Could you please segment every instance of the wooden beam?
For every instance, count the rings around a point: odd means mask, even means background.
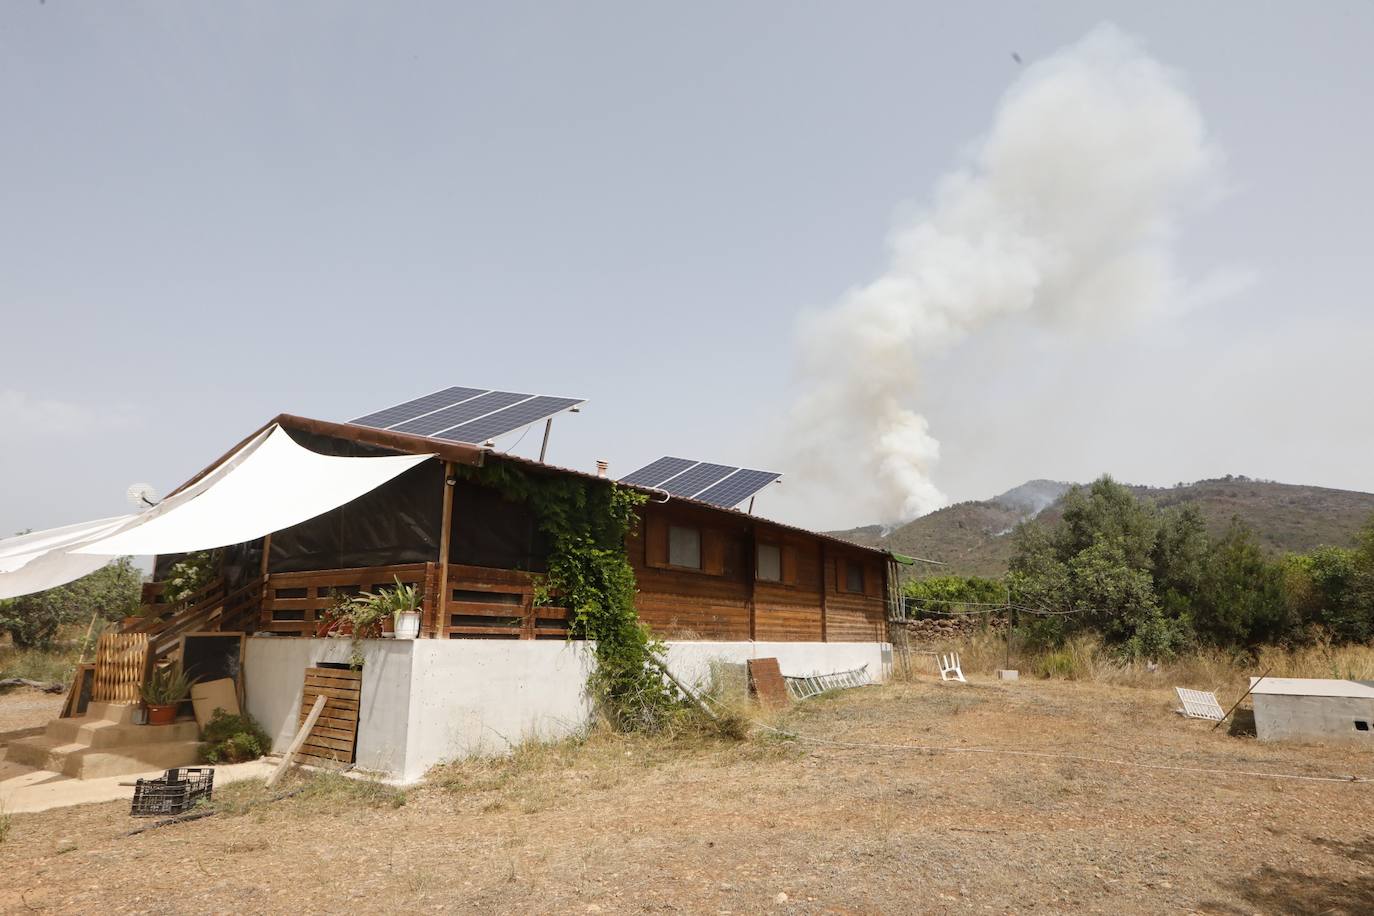
[[[431,637],[441,638],[448,624],[447,608],[449,597],[448,575],[454,489],[455,485],[449,483],[449,479],[454,479],[455,470],[452,462],[445,462],[442,502],[440,539],[438,561],[440,565],[439,574],[439,593],[435,602],[436,611],[432,622]]]
[[[309,715],[296,735],[278,767],[268,779],[265,787],[270,788],[278,782],[289,768],[295,756],[299,751],[320,717],[325,707],[328,697],[322,693],[317,696]]]
[[[445,461],[472,466],[482,466],[486,454],[485,450],[475,445],[447,441],[351,424],[325,421],[281,413],[274,421],[285,428],[353,441],[412,454],[435,454]]]

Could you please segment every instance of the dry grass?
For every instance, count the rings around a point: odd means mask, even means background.
[[[19,677],[36,681],[70,683],[81,650],[78,644],[57,645],[52,650],[20,649],[8,645],[0,647],[0,677]]]
[[[258,783],[216,791],[222,814],[129,837],[128,802],[14,816],[10,841],[0,846],[0,912],[382,912],[851,912],[1370,912],[1374,871],[1374,783],[1283,782],[1223,775],[1228,769],[1323,774],[1370,771],[1367,748],[1265,746],[1174,717],[1168,692],[1054,679],[999,685],[977,676],[970,685],[940,685],[927,679],[824,696],[775,716],[776,725],[814,740],[787,740],[759,727],[743,742],[684,732],[653,738],[594,731],[573,741],[522,745],[509,757],[465,761],[436,770],[429,785],[407,789],[400,807],[396,789],[328,776],[279,786],[308,789],[276,801]],[[1012,748],[1222,770],[1206,776],[1068,759],[1015,757]],[[944,754],[885,749],[913,744],[944,747]]]
[[[1141,688],[1167,688],[1185,686],[1238,696],[1249,686],[1249,679],[1268,670],[1271,677],[1374,679],[1374,647],[1320,643],[1297,648],[1263,647],[1255,659],[1218,649],[1197,649],[1160,663],[1153,668],[1145,662],[1124,660],[1094,636],[1079,636],[1058,649],[1033,651],[1018,648],[1014,642],[1009,663],[1024,675]],[[919,676],[934,672],[932,653],[957,651],[965,673],[990,674],[1007,665],[1007,647],[1004,635],[986,629],[966,638],[913,649],[913,672]]]

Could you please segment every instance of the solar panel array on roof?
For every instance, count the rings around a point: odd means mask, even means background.
[[[670,456],[666,456],[621,478],[619,482],[665,490],[672,495],[697,499],[725,508],[732,508],[781,477],[781,473],[702,462]]]
[[[585,403],[584,399],[540,396],[521,393],[461,387],[450,387],[438,392],[369,414],[351,421],[355,424],[451,441],[479,444],[506,433],[514,431]]]

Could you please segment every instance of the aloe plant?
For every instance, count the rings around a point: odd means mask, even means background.
[[[154,669],[145,681],[141,689],[141,694],[145,703],[150,706],[164,706],[177,704],[186,698],[190,691],[191,681],[178,665]]]

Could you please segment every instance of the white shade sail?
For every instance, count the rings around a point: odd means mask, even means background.
[[[408,455],[377,457],[340,457],[323,455],[300,446],[279,426],[273,425],[200,481],[139,516],[132,524],[113,534],[78,546],[71,553],[81,555],[142,555],[190,552],[246,542],[307,520],[354,500],[434,455]]]
[[[0,573],[8,573],[16,571],[35,559],[53,550],[72,547],[84,542],[112,533],[122,525],[136,517],[131,514],[69,525],[41,531],[32,532],[0,540]]]
[[[15,571],[0,573],[0,600],[43,591],[71,582],[97,570],[112,560],[112,555],[76,555],[59,548],[46,552]]]

